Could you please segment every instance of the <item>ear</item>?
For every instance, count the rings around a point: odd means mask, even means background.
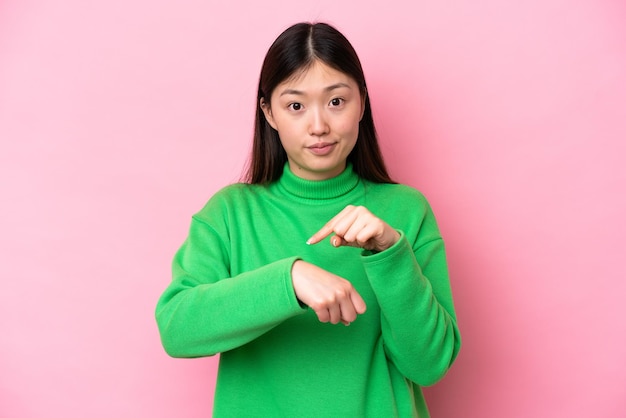
[[[262,110],[265,116],[266,120],[273,129],[277,130],[276,124],[273,118],[273,117],[270,105],[266,102],[264,98],[261,98],[259,103]]]

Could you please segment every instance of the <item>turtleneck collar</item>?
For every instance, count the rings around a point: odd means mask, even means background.
[[[304,179],[297,176],[290,170],[288,162],[283,168],[283,173],[277,183],[284,191],[299,198],[318,200],[331,199],[345,195],[355,188],[359,182],[359,177],[353,170],[351,163],[347,163],[345,170],[337,176],[326,180],[317,181]]]

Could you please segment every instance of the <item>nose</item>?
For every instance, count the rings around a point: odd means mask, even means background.
[[[323,111],[319,109],[314,109],[310,112],[309,129],[309,134],[313,136],[321,136],[326,135],[329,131],[329,126]]]

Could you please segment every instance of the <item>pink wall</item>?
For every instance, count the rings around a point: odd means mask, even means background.
[[[216,359],[173,360],[162,351],[153,317],[155,301],[168,282],[171,257],[184,238],[190,217],[216,189],[237,179],[249,147],[257,76],[263,55],[273,39],[286,26],[299,20],[328,20],[348,35],[362,57],[386,157],[396,178],[422,189],[432,202],[448,245],[452,282],[465,344],[457,363],[444,381],[427,391],[434,417],[622,417],[626,412],[626,302],[626,280],[620,264],[625,258],[626,209],[626,6],[618,0],[457,1],[377,2],[368,6],[363,0],[299,2],[247,1],[245,5],[212,5],[219,2],[118,0],[104,2],[9,0],[0,3],[0,165],[1,191],[0,417],[209,417]]]

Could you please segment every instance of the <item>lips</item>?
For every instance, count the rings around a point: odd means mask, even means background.
[[[336,143],[320,142],[318,143],[316,143],[308,147],[309,148],[322,148],[330,146],[335,144]]]
[[[331,143],[325,142],[319,142],[307,147],[310,151],[316,155],[326,155],[330,153],[335,147],[337,143],[335,142]]]

